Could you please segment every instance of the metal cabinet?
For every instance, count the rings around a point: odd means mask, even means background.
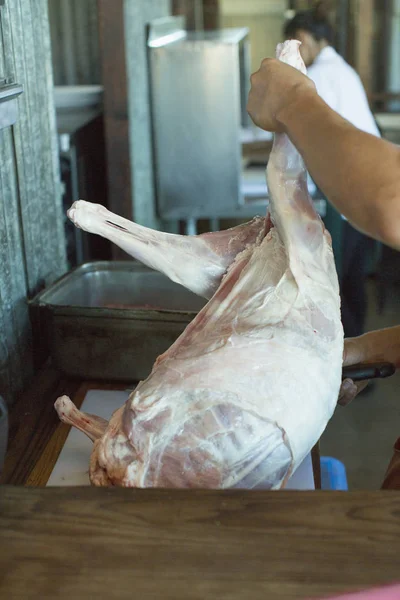
[[[167,220],[177,219],[206,218],[234,212],[242,203],[240,187],[242,157],[240,135],[241,126],[246,126],[248,122],[246,110],[250,70],[248,32],[246,28],[198,32],[187,32],[184,28],[184,20],[180,17],[155,20],[150,26],[148,40],[156,170],[158,211],[161,218]]]

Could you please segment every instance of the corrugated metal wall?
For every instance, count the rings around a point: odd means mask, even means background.
[[[53,58],[54,81],[55,85],[83,85],[100,84],[100,69],[97,0],[48,0]]]
[[[55,134],[55,118],[53,100],[53,86],[47,4],[47,0],[7,0],[0,10],[1,27],[3,34],[2,46],[0,53],[0,80],[9,77],[24,86],[24,92],[19,99],[19,118],[14,126],[0,130],[0,388],[0,392],[9,403],[32,375],[33,361],[27,298],[62,274],[66,270],[65,245],[61,211],[61,197],[59,180],[58,152]]]

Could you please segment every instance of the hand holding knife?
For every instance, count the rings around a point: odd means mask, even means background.
[[[381,363],[361,364],[343,367],[342,372],[342,380],[346,379],[350,379],[356,382],[370,379],[385,378],[394,375],[396,369],[394,364],[386,362]]]

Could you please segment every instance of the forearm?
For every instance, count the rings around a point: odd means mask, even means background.
[[[359,337],[345,340],[345,349],[344,364],[354,364],[366,362],[390,362],[394,364],[396,368],[400,368],[400,326],[369,332]]]
[[[337,210],[348,218],[353,225],[373,237],[387,244],[400,249],[400,150],[392,144],[357,129],[334,112],[317,96],[312,92],[303,94],[288,106],[280,117],[281,121],[289,136],[301,153],[314,180]]]

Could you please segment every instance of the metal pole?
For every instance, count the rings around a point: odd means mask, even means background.
[[[73,201],[79,200],[79,167],[77,157],[77,150],[75,145],[71,144],[69,153],[70,157],[71,175],[71,185],[72,197]],[[84,234],[82,230],[75,227],[75,237],[76,257],[77,265],[83,264],[85,256],[84,247],[85,245],[83,237]]]
[[[220,227],[219,219],[217,218],[211,218],[210,221],[210,231],[213,232],[219,231]]]
[[[186,235],[197,235],[197,222],[195,218],[190,218],[185,220]]]

